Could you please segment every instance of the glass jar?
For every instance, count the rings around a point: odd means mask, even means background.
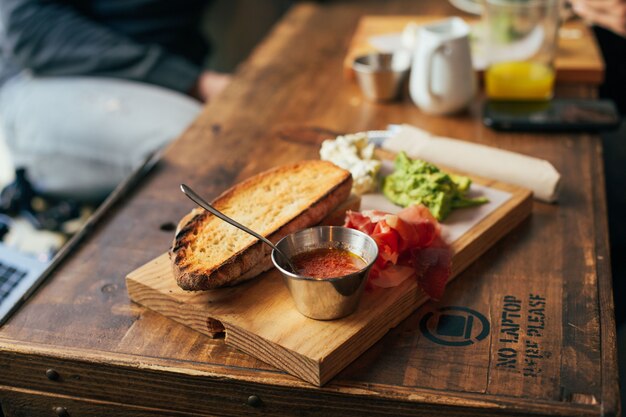
[[[483,22],[485,33],[485,49],[488,66],[485,72],[485,84],[487,97],[496,100],[547,100],[552,98],[555,78],[554,59],[557,47],[557,38],[559,23],[559,0],[485,0],[484,7]]]

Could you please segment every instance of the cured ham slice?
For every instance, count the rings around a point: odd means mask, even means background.
[[[369,235],[371,235],[374,229],[375,224],[370,217],[362,213],[349,210],[346,214],[346,218],[344,226],[358,230]]]
[[[424,205],[413,205],[402,210],[396,215],[375,210],[359,212],[347,211],[345,226],[359,230],[371,236],[377,243],[379,250],[379,255],[371,272],[368,287],[379,287],[386,288],[398,286],[407,279],[414,277],[427,295],[438,300],[443,294],[447,280],[450,274],[451,252],[440,237],[440,225]]]
[[[388,223],[384,220],[377,222],[372,233],[370,235],[377,243],[379,250],[379,256],[376,263],[382,269],[390,263],[394,265],[397,263],[400,252],[400,247],[401,237],[397,231],[388,225]]]
[[[415,275],[415,270],[412,266],[392,265],[377,273],[370,280],[370,284],[375,287],[389,288],[400,285],[401,283]]]
[[[379,256],[376,261],[376,265],[381,269],[385,267],[387,263],[396,264],[400,253],[399,249],[400,237],[398,231],[389,226],[386,220],[387,216],[393,216],[384,212],[372,210],[360,212],[347,211],[345,226],[364,232],[373,238],[377,243],[379,250]]]
[[[430,247],[411,251],[412,259],[415,269],[419,285],[429,297],[439,301],[443,295],[447,281],[451,274],[451,263],[452,255],[451,250],[447,247]]]
[[[396,228],[404,240],[405,244],[403,250],[414,248],[424,248],[430,246],[439,235],[440,231],[440,227],[438,221],[434,218],[426,206],[420,204],[407,207],[398,213],[399,221]]]

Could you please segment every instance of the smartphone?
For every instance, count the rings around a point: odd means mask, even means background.
[[[483,124],[496,130],[513,131],[556,132],[571,131],[586,131],[595,132],[616,129],[620,123],[620,116],[612,100],[578,99],[554,99],[549,101],[486,101],[483,110]]]

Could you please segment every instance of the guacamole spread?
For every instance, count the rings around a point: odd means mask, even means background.
[[[383,186],[383,194],[395,204],[405,207],[415,204],[423,204],[428,207],[434,217],[441,221],[454,209],[473,206],[489,202],[485,197],[471,198],[464,196],[471,186],[471,181],[468,177],[454,175],[443,172],[430,163],[418,159],[412,160],[404,152],[400,152],[394,161],[395,171],[384,179]]]

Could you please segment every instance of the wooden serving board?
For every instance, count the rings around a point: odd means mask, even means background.
[[[414,280],[408,280],[396,288],[378,289],[365,293],[357,311],[346,318],[330,321],[316,321],[301,315],[296,309],[279,273],[274,269],[247,283],[235,287],[203,292],[186,292],[178,287],[173,276],[168,255],[163,254],[127,275],[126,282],[131,300],[209,336],[214,336],[215,319],[225,327],[225,342],[265,362],[318,386],[323,385],[427,300],[427,296],[418,288]],[[478,183],[510,193],[511,197],[452,244],[453,254],[451,280],[531,213],[531,192],[518,187],[489,180],[474,179]]]
[[[563,24],[559,33],[558,48],[555,60],[557,82],[576,83],[586,83],[598,86],[604,79],[604,62],[592,30],[580,20],[570,20]],[[349,79],[354,79],[354,74],[352,68],[353,59],[360,55],[376,51],[376,48],[369,43],[369,37],[394,33],[401,33],[407,24],[411,22],[420,25],[447,18],[449,16],[434,16],[430,15],[414,16],[379,16],[371,15],[361,17],[356,30],[353,36],[343,63],[345,76]],[[474,17],[464,18],[470,24],[476,23],[480,20]]]

